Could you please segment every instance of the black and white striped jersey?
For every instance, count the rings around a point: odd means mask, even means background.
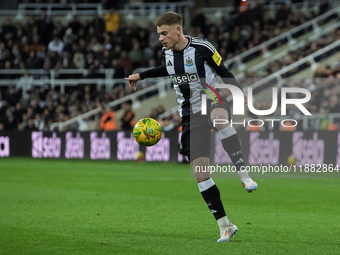
[[[210,86],[214,88],[217,81],[216,73],[223,78],[230,78],[234,79],[234,77],[223,63],[221,57],[213,45],[205,39],[186,36],[189,40],[187,46],[181,51],[165,50],[163,49],[163,65],[139,74],[142,79],[150,77],[157,77],[169,75],[173,82],[178,104],[180,117],[189,115],[193,113],[197,113],[201,111],[201,93]],[[217,96],[213,93],[210,94],[217,100]],[[214,100],[207,96],[208,100]]]

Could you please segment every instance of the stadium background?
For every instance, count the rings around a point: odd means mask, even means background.
[[[75,131],[94,131],[97,137],[103,137],[100,131],[113,132],[112,136],[117,140],[118,131],[126,131],[125,139],[133,144],[133,139],[130,133],[135,122],[142,117],[152,117],[158,120],[165,131],[180,130],[180,118],[177,113],[175,95],[169,78],[151,79],[140,82],[140,87],[136,94],[130,92],[123,78],[134,72],[159,65],[161,49],[153,22],[156,17],[165,11],[177,11],[183,15],[185,33],[208,38],[219,50],[227,65],[236,76],[243,87],[251,86],[255,92],[255,109],[268,109],[271,105],[271,90],[273,86],[306,88],[312,92],[312,98],[305,107],[313,114],[308,119],[296,108],[290,108],[287,116],[280,116],[280,107],[269,117],[281,119],[297,118],[299,125],[291,131],[304,131],[305,135],[301,138],[305,145],[305,155],[296,155],[298,163],[319,163],[330,162],[325,156],[325,144],[321,150],[311,146],[316,138],[319,130],[339,130],[340,114],[339,89],[336,85],[339,77],[339,7],[336,1],[299,1],[287,2],[231,1],[222,6],[217,2],[192,1],[149,3],[134,1],[123,4],[119,1],[18,1],[16,9],[2,11],[0,82],[0,127],[2,131],[0,151],[3,156],[34,156],[33,147],[42,152],[49,149],[42,143],[34,142],[30,131],[44,132],[41,136],[48,139],[56,135],[48,132],[71,131],[70,143],[83,135]],[[249,140],[250,131],[262,131],[263,145],[271,133],[282,129],[279,124],[272,127],[266,123],[262,128],[235,126]],[[83,153],[91,147],[91,140],[86,140],[83,147],[69,146],[71,158],[90,158],[90,153]],[[276,135],[283,145],[280,150],[291,154],[296,150],[292,145],[296,144],[291,138],[288,144],[279,131]],[[175,137],[167,149],[161,144],[153,149],[153,153],[168,154],[179,146]],[[32,149],[23,151],[13,131],[24,132]],[[95,147],[99,150],[111,148],[109,152],[99,152],[107,159],[117,159],[119,147],[103,146]],[[125,148],[127,155],[123,158],[129,160],[136,159],[137,152],[144,149],[135,145]],[[331,162],[339,164],[340,140],[336,137],[337,142],[327,148],[335,152]],[[50,153],[40,153],[42,157],[67,157],[60,151],[54,155]],[[245,120],[262,118],[247,112]],[[57,150],[66,151],[67,141],[63,141]],[[262,158],[271,157],[264,147]],[[14,2],[2,1],[3,9]],[[281,157],[276,163],[285,163],[285,158]],[[165,161],[177,158],[166,155]],[[289,94],[290,99],[297,95]],[[256,161],[260,164],[267,161]]]
[[[269,164],[286,166],[289,155],[295,155],[298,164],[340,164],[340,79],[340,6],[338,1],[289,0],[283,1],[143,1],[13,0],[3,0],[0,5],[0,160],[2,214],[12,216],[2,220],[1,225],[5,232],[0,241],[0,249],[6,254],[24,254],[27,246],[27,254],[45,254],[50,246],[57,255],[75,252],[95,254],[85,243],[87,239],[68,228],[71,221],[58,218],[63,214],[53,203],[64,206],[57,196],[74,197],[69,214],[78,213],[87,205],[96,209],[97,204],[84,198],[80,190],[87,190],[88,194],[112,191],[112,204],[108,209],[103,199],[101,210],[114,212],[117,219],[127,223],[131,219],[118,216],[120,210],[116,203],[126,204],[125,196],[129,196],[129,207],[123,207],[135,218],[139,218],[132,201],[140,206],[142,216],[153,215],[138,202],[138,194],[126,189],[128,186],[152,197],[155,190],[164,197],[159,199],[168,211],[180,194],[172,193],[172,184],[163,184],[168,179],[178,181],[178,176],[185,178],[186,164],[178,164],[186,160],[178,153],[180,124],[175,97],[170,79],[164,78],[141,81],[138,91],[131,94],[123,77],[160,64],[161,49],[153,22],[157,16],[167,11],[177,11],[184,17],[184,32],[193,36],[205,37],[215,45],[228,67],[236,76],[243,87],[252,86],[255,93],[255,109],[269,109],[271,105],[271,90],[272,86],[305,88],[311,91],[313,97],[305,106],[313,115],[307,118],[295,108],[289,109],[287,117],[280,116],[280,108],[270,117],[280,119],[297,119],[300,125],[288,131],[277,125],[258,128],[237,126],[241,138],[247,163],[254,165]],[[279,225],[286,237],[296,230],[296,235],[282,243],[277,240],[264,244],[270,248],[242,243],[245,251],[255,250],[259,253],[280,253],[277,249],[294,253],[295,238],[313,229],[322,233],[327,226],[331,238],[314,239],[307,233],[306,238],[315,244],[307,248],[308,242],[305,238],[297,248],[300,254],[307,251],[312,254],[328,249],[334,255],[339,247],[338,231],[334,228],[339,219],[334,202],[337,198],[332,191],[339,191],[338,178],[325,181],[299,179],[291,180],[271,179],[271,184],[259,178],[260,187],[264,183],[263,192],[273,192],[271,197],[268,193],[263,197],[255,197],[251,205],[273,208],[279,203],[268,203],[269,199],[281,201],[283,211],[288,213],[284,216],[278,213],[285,221],[302,222],[290,228]],[[182,252],[159,244],[162,240],[150,234],[161,230],[148,228],[152,221],[138,222],[133,219],[131,225],[124,223],[128,228],[136,226],[139,232],[146,234],[141,241],[128,246],[112,243],[99,234],[102,241],[90,235],[102,247],[95,251],[99,254],[117,251],[126,254],[159,253],[170,254]],[[146,149],[136,144],[131,133],[134,122],[143,117],[153,117],[161,123],[165,134],[158,145]],[[212,143],[213,163],[231,163],[218,142]],[[106,224],[110,225],[112,217],[107,216],[104,224],[93,221],[82,214],[81,222],[89,221],[107,234]],[[53,231],[54,226],[49,226],[48,221],[53,216],[62,223],[54,236],[47,237],[46,231]],[[180,226],[165,220],[170,234],[186,223],[184,217],[178,215]],[[145,161],[157,161],[157,163],[139,164],[134,162],[140,149],[145,153]],[[260,231],[268,242],[267,234],[275,236],[279,230],[260,227]],[[254,221],[263,222],[266,218],[273,224],[278,224],[276,216],[265,214]],[[324,226],[311,226],[303,220],[315,221],[324,215]],[[74,248],[71,240],[75,235],[86,248]],[[160,192],[156,180],[170,193],[168,204],[163,201],[168,194]],[[112,235],[123,243],[129,238],[126,233]],[[193,244],[171,239],[176,245],[191,248]],[[219,180],[227,183],[231,192],[239,188],[228,180]],[[238,253],[241,246],[237,242],[229,248]],[[75,223],[75,229],[85,235],[89,233]],[[238,206],[235,198],[247,201],[236,194],[230,205]],[[246,119],[263,119],[247,112]],[[180,192],[194,192],[174,184]],[[208,228],[194,229],[198,233],[209,232]],[[43,221],[38,223],[33,215],[40,215]],[[21,242],[13,242],[16,236],[23,237]],[[123,231],[120,226],[113,225],[116,232]],[[44,203],[55,209],[45,211]],[[30,227],[19,226],[18,221],[22,221]],[[255,242],[248,231],[245,237]],[[108,178],[104,181],[99,178],[100,174]],[[68,190],[68,178],[73,188]],[[50,202],[43,196],[53,196]],[[315,210],[315,214],[309,216],[309,210]],[[211,251],[201,247],[205,254]],[[263,214],[258,207],[254,212]],[[60,237],[66,228],[65,238]],[[30,192],[39,187],[40,192]],[[298,96],[290,93],[290,99]],[[166,218],[160,209],[156,211]],[[42,229],[43,223],[50,229]],[[155,179],[144,177],[151,174]],[[187,211],[193,210],[182,204]],[[151,203],[143,197],[142,202]],[[127,185],[120,183],[120,177]],[[305,207],[297,205],[306,202]],[[316,186],[320,193],[313,191]],[[86,180],[90,177],[97,181]],[[117,189],[111,190],[113,184]]]

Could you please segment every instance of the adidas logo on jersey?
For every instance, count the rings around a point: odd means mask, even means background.
[[[170,60],[169,60],[167,64],[167,66],[172,66],[172,64]]]
[[[198,81],[199,79],[198,75],[195,73],[190,74],[188,73],[184,73],[186,74],[178,75],[170,75],[170,76],[172,80],[175,85],[179,85],[192,82]]]

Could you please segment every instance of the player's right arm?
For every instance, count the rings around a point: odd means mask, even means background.
[[[130,90],[135,91],[136,91],[137,87],[137,81],[141,80],[140,75],[139,73],[130,75],[128,76],[130,77],[124,79],[128,81],[128,83]]]
[[[168,76],[168,73],[165,65],[161,65],[161,66],[150,69],[140,73],[129,75],[129,77],[124,79],[128,81],[128,83],[130,90],[135,91],[136,91],[137,87],[137,83],[138,81],[143,79],[150,78],[161,77]]]

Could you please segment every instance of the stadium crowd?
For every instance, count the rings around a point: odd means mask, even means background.
[[[100,69],[111,68],[115,70],[113,78],[123,78],[129,75],[135,68],[156,66],[161,64],[161,48],[155,26],[151,23],[146,27],[141,27],[135,23],[126,24],[119,15],[114,7],[102,17],[96,16],[89,20],[80,20],[75,16],[67,24],[48,16],[46,11],[41,11],[41,17],[29,16],[26,23],[14,22],[9,18],[2,24],[0,32],[0,69],[37,69],[42,70],[40,75],[33,75],[26,71],[21,77],[40,79],[49,78],[49,70],[56,70],[56,78],[69,78],[68,74],[58,74],[59,69],[87,69],[86,73],[77,78],[101,78]],[[63,94],[59,91],[51,88],[50,83],[44,86],[31,88],[26,94],[22,93],[22,88],[18,86],[1,87],[0,94],[0,130],[48,130],[51,123],[63,121],[125,96],[127,92],[124,84],[116,84],[111,93],[105,92],[104,87],[84,84],[77,87],[67,88],[67,93]],[[242,12],[236,9],[231,12],[228,19],[222,17],[220,25],[210,23],[203,13],[199,9],[191,21],[191,35],[205,37],[215,45],[224,59],[228,59],[316,16],[316,12],[308,16],[300,12],[292,12],[288,5],[282,4],[273,17],[266,14],[261,5],[257,5],[252,9]],[[325,42],[321,40],[320,42],[312,42],[299,53],[293,52],[285,59],[269,66],[266,75],[285,65],[290,61],[294,61],[305,54],[323,46]],[[0,79],[16,79],[18,75],[2,72]],[[327,5],[320,5],[319,14],[327,11],[331,6]],[[178,124],[178,117],[164,118],[167,123],[174,121]],[[99,120],[103,113],[93,117]],[[117,124],[114,128],[119,129],[123,126]]]
[[[333,30],[329,33],[313,41],[307,39],[302,47],[294,50],[288,50],[287,54],[282,57],[269,62],[266,66],[255,71],[245,71],[245,78],[257,78],[266,77],[280,70],[285,67],[290,65],[311,54],[317,51],[322,49],[328,45],[340,39],[340,28],[338,28]],[[301,70],[298,68],[290,71],[286,76],[290,76]]]

